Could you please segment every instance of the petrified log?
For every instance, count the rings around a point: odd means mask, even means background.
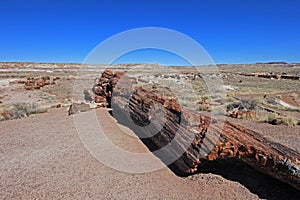
[[[300,157],[299,153],[280,144],[269,141],[260,134],[248,129],[230,122],[212,118],[197,112],[191,111],[181,107],[175,99],[167,99],[149,90],[139,87],[132,92],[123,92],[128,88],[125,83],[121,82],[121,87],[115,87],[111,105],[113,109],[113,114],[116,119],[130,127],[135,132],[154,154],[167,164],[171,164],[176,173],[180,175],[187,175],[196,172],[198,166],[202,160],[209,160],[235,158],[240,160],[260,171],[300,189]],[[164,150],[158,152],[159,148]],[[111,73],[106,73],[112,77]],[[125,90],[122,85],[125,85]]]
[[[173,141],[172,148],[169,148],[163,155],[159,155],[163,162],[168,162],[169,157],[178,156],[178,153],[184,152],[173,164],[181,175],[190,174],[196,171],[201,159],[214,160],[220,158],[237,158],[250,165],[256,169],[264,173],[290,184],[300,190],[300,170],[299,153],[282,145],[271,142],[258,133],[227,121],[223,123],[216,119],[212,119],[199,113],[190,111],[180,107],[174,99],[170,100],[164,98],[150,91],[140,88],[138,88],[130,97],[128,106],[128,101],[125,97],[117,96],[113,98],[112,106],[114,110],[114,115],[118,120],[127,120],[127,125],[132,124],[128,121],[132,120],[136,125],[131,125],[135,132],[152,148],[151,151],[156,150],[170,144],[177,134],[181,135],[178,140]],[[152,118],[155,124],[165,120],[163,127],[154,134],[145,127],[149,124]],[[163,116],[156,111],[157,105],[161,105],[165,110],[165,115]],[[184,143],[187,141],[191,142],[187,147]],[[129,113],[125,119],[126,115],[125,113]],[[162,125],[156,124],[158,127]]]

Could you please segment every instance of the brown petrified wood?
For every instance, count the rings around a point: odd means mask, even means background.
[[[161,153],[156,155],[163,161],[168,164],[169,158],[178,158],[171,164],[175,168],[178,174],[187,175],[196,172],[198,166],[202,160],[210,160],[233,158],[239,159],[263,173],[267,174],[291,185],[300,190],[300,157],[299,153],[282,145],[267,140],[260,134],[236,124],[230,122],[212,118],[197,112],[191,111],[181,107],[175,99],[167,99],[152,91],[139,87],[135,88],[131,93],[124,92],[124,87],[128,89],[128,84],[121,81],[121,86],[115,87],[117,81],[114,74],[105,72],[112,78],[104,81],[114,83],[110,92],[104,92],[110,95],[108,99],[110,99],[113,90],[113,96],[111,104],[114,116],[120,121],[132,128],[148,147],[152,152],[168,145],[171,146]],[[162,127],[153,131],[146,127],[151,123],[155,127]]]

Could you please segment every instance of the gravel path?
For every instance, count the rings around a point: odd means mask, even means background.
[[[162,169],[154,172],[141,174],[134,174],[119,172],[104,165],[89,154],[81,142],[75,128],[72,117],[67,116],[65,109],[57,109],[43,114],[35,115],[22,119],[0,122],[0,199],[120,199],[225,199],[258,199],[257,195],[251,193],[249,190],[239,183],[227,180],[218,175],[208,174],[200,174],[190,177],[184,178],[178,177],[167,168]],[[130,136],[124,137],[120,141],[124,144],[129,143],[134,151],[143,152],[147,150],[143,144]],[[97,111],[100,121],[106,119]],[[116,141],[118,136],[114,136]]]

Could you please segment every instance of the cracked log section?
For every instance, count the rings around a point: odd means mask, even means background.
[[[167,99],[152,91],[139,87],[130,92],[131,83],[129,78],[120,79],[119,84],[116,85],[117,79],[113,79],[104,81],[112,83],[113,96],[111,104],[114,117],[121,122],[132,128],[135,132],[148,147],[153,152],[165,163],[169,165],[170,158],[179,158],[171,165],[178,175],[187,175],[196,172],[199,164],[205,160],[211,161],[217,159],[223,159],[234,158],[243,161],[257,170],[289,184],[300,190],[300,157],[299,153],[285,146],[267,140],[261,134],[225,120],[213,119],[198,112],[194,112],[181,107],[175,99]],[[155,151],[163,147],[167,147],[163,151],[156,154]],[[97,85],[101,85],[100,81]],[[111,74],[106,72],[104,74]],[[111,94],[111,92],[106,93]]]

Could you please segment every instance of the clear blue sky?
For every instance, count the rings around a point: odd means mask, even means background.
[[[81,62],[94,47],[102,41],[115,34],[129,29],[141,27],[164,27],[184,33],[199,42],[208,52],[216,63],[251,63],[267,61],[275,61],[300,62],[300,0],[211,0],[187,0],[183,1],[175,0],[101,0],[97,1],[87,0],[83,1],[59,0],[0,0],[1,9],[0,16],[0,61],[25,61],[48,62]]]

